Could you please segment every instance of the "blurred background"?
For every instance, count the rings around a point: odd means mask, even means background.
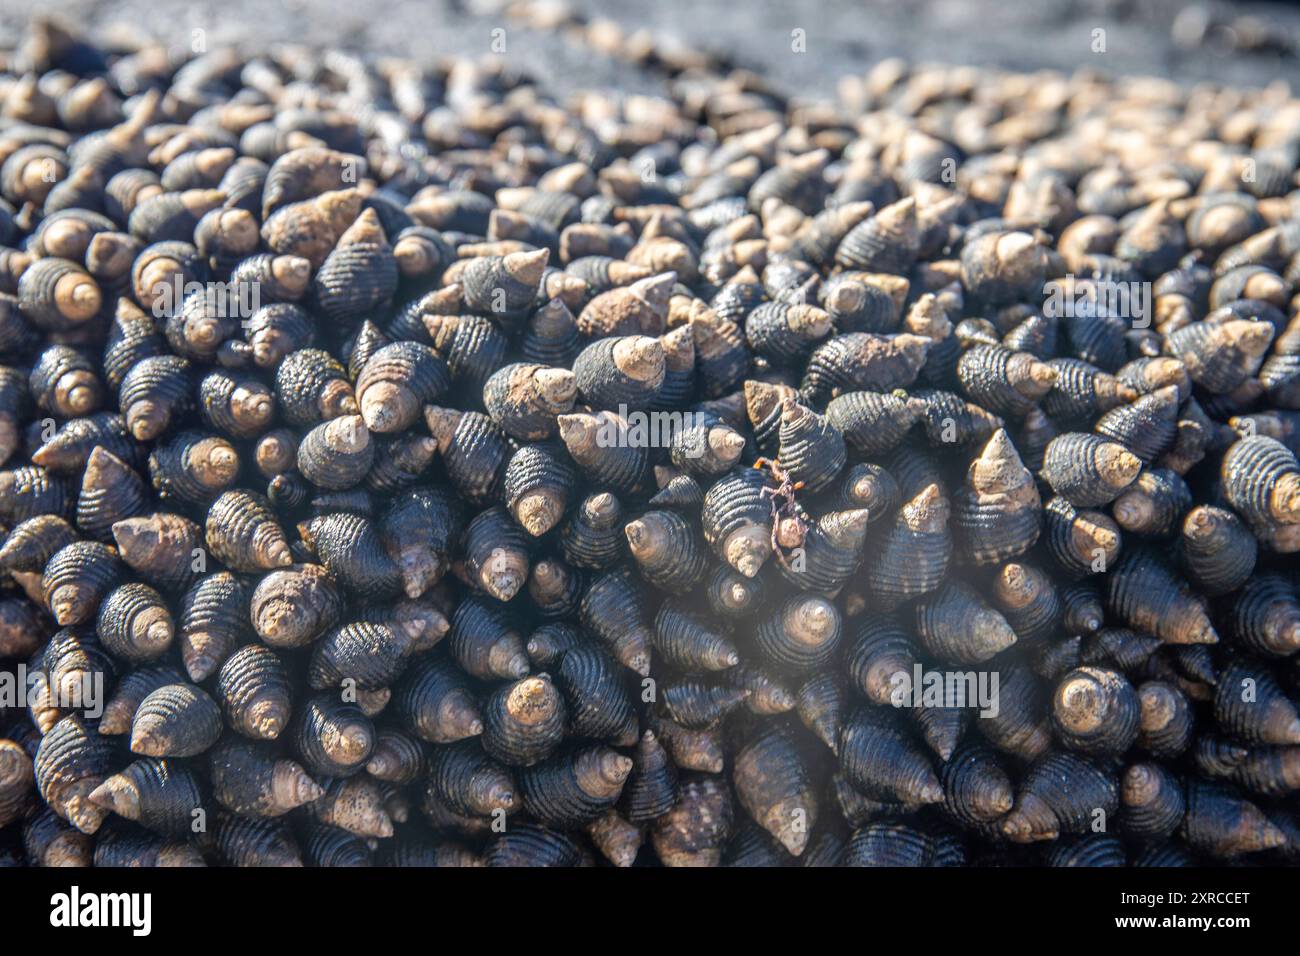
[[[1172,0],[646,0],[563,0],[563,6],[592,18],[607,18],[628,33],[640,30],[728,56],[794,93],[829,94],[838,75],[861,71],[883,58],[999,66],[1020,70],[1089,68],[1113,75],[1142,74],[1166,76],[1185,82],[1208,81],[1254,86],[1300,80],[1300,6],[1287,3],[1179,2]],[[506,56],[518,67],[545,79],[558,92],[595,85],[613,85],[633,91],[658,89],[660,80],[643,69],[596,54],[552,30],[523,26],[500,0],[325,0],[182,2],[151,0],[0,0],[0,43],[13,46],[33,10],[99,31],[122,25],[172,43],[187,44],[194,30],[205,30],[208,43],[294,41],[426,58],[489,52],[494,29],[505,28]],[[791,52],[793,30],[804,30],[806,53]],[[1104,31],[1104,52],[1095,51],[1099,30]]]

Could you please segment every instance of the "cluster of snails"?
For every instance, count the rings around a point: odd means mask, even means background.
[[[1179,865],[1300,859],[1300,462],[1300,133],[1300,103],[1278,87],[1258,92],[885,63],[842,84],[837,102],[790,101],[754,74],[688,54],[653,56],[669,87],[662,98],[593,90],[561,105],[500,61],[422,64],[286,46],[261,54],[223,48],[181,59],[150,42],[99,45],[42,19],[0,62],[0,859],[13,865],[856,865]]]

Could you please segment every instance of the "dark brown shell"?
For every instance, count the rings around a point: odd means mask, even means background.
[[[207,543],[214,556],[236,571],[246,573],[272,570],[292,563],[285,536],[265,498],[246,491],[238,490],[223,493],[208,509],[205,535]]]
[[[375,731],[373,725],[356,704],[341,702],[335,694],[320,694],[305,700],[296,714],[296,725],[293,729],[293,744],[298,758],[310,773],[328,776],[348,776],[362,771],[372,752],[375,742]]]
[[[167,606],[160,594],[149,586],[134,582],[128,582],[117,587],[105,596],[99,608],[96,631],[105,645],[115,656],[134,662],[154,660],[164,654],[171,645],[175,634],[175,625]]]
[[[227,658],[217,675],[215,691],[229,727],[247,737],[255,739],[276,739],[288,723],[291,711],[291,695],[288,675],[281,661],[274,652],[258,644],[248,644],[236,651]]]
[[[231,653],[251,636],[249,613],[249,592],[241,579],[228,572],[222,571],[207,576],[194,584],[182,597],[177,616],[179,629],[178,642],[185,667],[192,680],[201,681],[214,674]]]
[[[809,773],[791,736],[777,727],[753,738],[737,752],[732,776],[740,804],[753,819],[773,836],[794,856],[802,855],[818,818],[819,806]]]
[[[133,719],[130,742],[131,749],[134,753],[155,757],[189,757],[205,752],[215,743],[222,731],[221,710],[215,701],[199,688],[189,684],[172,684],[155,689],[140,704]]]

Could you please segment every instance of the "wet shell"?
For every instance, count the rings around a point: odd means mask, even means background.
[[[309,773],[327,776],[348,776],[361,771],[372,753],[375,741],[375,732],[372,723],[355,704],[340,702],[334,695],[322,694],[307,699],[297,713],[292,739],[296,754]]]
[[[207,865],[200,851],[190,843],[177,839],[169,839],[150,833],[130,824],[119,824],[111,819],[102,829],[95,842],[94,866],[100,868],[123,867],[203,867]]]
[[[617,413],[605,410],[596,414],[576,413],[558,416],[559,436],[573,459],[591,483],[618,493],[635,494],[642,490],[648,478],[652,438],[648,432],[649,426],[643,417],[634,424]]]
[[[586,853],[582,846],[568,835],[536,824],[520,824],[497,837],[490,843],[484,855],[484,865],[491,867],[571,867],[588,865]]]
[[[1228,502],[1252,527],[1258,536],[1261,530],[1297,523],[1300,519],[1300,468],[1295,455],[1277,440],[1261,436],[1240,439],[1233,444],[1224,456],[1221,472],[1224,495]]]
[[[844,268],[872,272],[906,274],[920,249],[921,240],[917,223],[916,200],[910,197],[883,208],[875,215],[856,226],[845,235],[835,252],[835,262]]]
[[[705,540],[719,557],[747,577],[754,577],[771,554],[773,507],[763,490],[770,487],[761,472],[753,469],[736,469],[713,484],[705,494],[702,516]]]
[[[810,596],[791,596],[759,624],[755,637],[755,646],[766,661],[777,670],[795,673],[807,673],[823,667],[832,659],[839,645],[842,627],[840,615],[835,605],[823,598]]]
[[[404,726],[422,740],[438,743],[449,743],[480,734],[483,729],[482,718],[474,695],[461,671],[443,657],[435,655],[423,655],[413,661],[395,687],[392,707]]]
[[[1230,611],[1233,638],[1245,649],[1269,657],[1288,657],[1300,649],[1300,601],[1297,601],[1294,583],[1289,577],[1274,573],[1252,576],[1238,593]]]
[[[336,511],[310,520],[299,526],[299,534],[306,540],[320,562],[343,588],[354,593],[380,597],[393,595],[401,592],[401,570],[385,551],[380,533],[371,520],[361,515]]]
[[[1019,642],[1033,643],[1041,641],[1052,635],[1067,619],[1068,608],[1051,577],[1038,568],[1028,564],[1008,563],[999,570],[992,584],[993,602],[1015,632]],[[1088,624],[1087,619],[1080,623],[1076,617],[1068,618],[1068,626],[1072,632],[1077,631],[1079,623]],[[1101,605],[1097,599],[1095,609],[1089,609],[1095,616],[1097,628],[1101,622]]]
[[[486,256],[473,259],[455,278],[463,286],[465,303],[474,312],[484,315],[494,315],[504,319],[521,317],[532,305],[549,257],[549,250],[542,249],[532,252],[519,252],[504,256]]]
[[[373,209],[366,209],[347,227],[313,275],[312,295],[316,305],[326,318],[335,322],[344,323],[362,318],[391,298],[397,289],[399,276],[396,258]]]
[[[489,378],[484,388],[483,399],[489,415],[510,436],[520,441],[538,441],[552,436],[557,429],[556,416],[571,412],[577,392],[575,373],[567,370],[523,363],[506,366]]]
[[[575,318],[562,300],[555,299],[534,313],[520,338],[519,346],[522,357],[525,361],[551,367],[565,367],[570,365],[580,349],[580,336]]]
[[[36,261],[23,272],[17,291],[19,306],[25,318],[39,330],[55,333],[69,332],[90,321],[99,313],[102,303],[102,294],[94,279],[74,263],[58,258],[48,258]]]
[[[203,753],[215,743],[222,730],[221,711],[216,702],[199,688],[188,684],[174,684],[162,687],[150,693],[141,703],[133,718],[130,742],[132,752],[152,757],[188,757]]]
[[[1107,576],[1107,607],[1134,628],[1151,633],[1172,644],[1216,643],[1220,639],[1207,614],[1204,599],[1193,593],[1160,556],[1146,549],[1126,549],[1120,560]]]
[[[835,479],[844,466],[847,456],[844,437],[825,417],[792,400],[787,400],[782,409],[778,456],[782,467],[792,480],[813,492],[823,489]]]
[[[552,753],[562,742],[568,715],[562,696],[549,678],[543,675],[503,685],[485,702],[482,744],[488,754],[507,765],[525,767],[539,763]]]
[[[651,841],[657,856],[667,866],[673,867],[718,865],[723,845],[730,834],[734,820],[733,798],[725,781],[706,775],[693,776],[682,781],[679,800],[670,811],[657,818],[651,829]]]
[[[228,489],[237,478],[240,464],[238,453],[230,442],[221,437],[203,432],[186,430],[156,444],[149,458],[149,470],[153,486],[162,498],[179,503],[206,506]]]
[[[122,771],[106,779],[91,795],[91,800],[100,807],[136,822],[159,835],[183,839],[195,832],[195,826],[204,818],[205,810],[197,779],[180,761],[143,758],[133,762]]]
[[[324,781],[324,794],[307,806],[309,814],[321,823],[363,838],[388,838],[394,834],[393,821],[384,806],[382,789],[375,781],[364,775],[345,779]]]
[[[964,853],[960,843],[949,839],[937,839],[918,829],[903,824],[875,823],[855,829],[846,851],[846,865],[853,867],[925,867],[962,865]]]
[[[983,718],[977,722],[980,732],[996,749],[1029,760],[1036,760],[1048,751],[1052,741],[1046,695],[1032,672],[1022,665],[1011,663],[999,666],[999,712]]]
[[[426,749],[420,741],[401,730],[393,728],[380,729],[374,752],[367,764],[367,773],[376,779],[399,785],[409,784],[423,777],[427,769],[426,760]]]
[[[326,352],[318,349],[301,348],[286,355],[276,371],[275,399],[285,419],[291,424],[300,427],[312,426],[321,421],[343,415],[356,414],[358,410],[352,387],[347,381],[345,369]]]
[[[468,597],[460,603],[451,619],[451,631],[447,636],[447,646],[457,663],[470,675],[483,680],[521,678],[529,671],[528,660],[524,648],[524,641],[510,615],[499,603],[490,598]]]
[[[189,242],[201,218],[209,211],[220,206],[226,198],[219,190],[196,188],[179,191],[164,191],[141,201],[133,208],[128,219],[128,227],[131,234],[145,244],[169,241]]]
[[[239,328],[238,321],[224,291],[209,284],[185,296],[179,307],[170,311],[163,329],[172,351],[176,354],[195,361],[213,362],[226,341],[234,338]]]
[[[411,639],[405,631],[395,630],[383,625],[357,622],[329,631],[314,644],[308,668],[308,682],[314,689],[321,690],[336,686],[354,687],[360,690],[377,690],[388,686],[404,669]]]
[[[229,866],[272,867],[299,867],[303,865],[300,850],[290,831],[284,826],[274,822],[227,814],[218,816],[215,835],[216,847],[223,861]]]
[[[979,826],[994,821],[1011,810],[1014,800],[1014,792],[1010,778],[994,751],[976,744],[961,749],[942,767],[941,782],[944,793],[944,810],[956,819],[970,826]]]
[[[147,490],[141,478],[127,463],[97,446],[88,459],[77,504],[76,523],[80,531],[89,537],[103,541],[112,540],[112,526],[119,521],[139,515],[148,508]]]
[[[477,404],[478,398],[473,393],[481,390],[489,377],[503,365],[510,346],[509,341],[492,320],[480,316],[466,315],[430,315],[424,317],[424,323],[435,348],[446,361],[454,381],[472,395],[468,400],[472,404]]]
[[[208,426],[232,438],[245,439],[256,438],[269,428],[274,417],[275,407],[271,389],[259,380],[249,375],[216,371],[208,373],[200,382],[198,397],[199,411]]]
[[[954,498],[953,522],[958,554],[977,564],[997,563],[1026,552],[1036,541],[1039,533],[1042,506],[1033,480],[1004,429],[996,432],[968,469],[965,485]]]
[[[622,746],[629,746],[637,739],[637,723],[634,707],[618,665],[598,646],[580,645],[563,652],[556,673],[556,680],[568,707],[570,733],[575,736],[604,740]]]
[[[1010,418],[1022,418],[1049,393],[1057,380],[1057,374],[1053,367],[1042,362],[1028,352],[1014,352],[999,345],[976,345],[964,352],[957,366],[957,377],[964,391],[970,399],[988,411]]]
[[[132,367],[122,380],[119,392],[119,408],[133,437],[140,441],[156,439],[172,428],[193,405],[195,388],[192,369],[188,361],[178,356],[159,356],[145,358]]]
[[[344,415],[314,427],[303,436],[297,451],[298,472],[319,488],[330,490],[343,490],[357,486],[370,470],[375,460],[375,444],[363,418],[357,415]]]
[[[1169,386],[1138,398],[1134,403],[1115,407],[1097,420],[1094,430],[1100,435],[1122,445],[1148,465],[1154,462],[1172,447],[1176,439],[1179,402],[1176,387]]]
[[[433,349],[416,342],[399,342],[379,348],[365,363],[356,379],[356,399],[367,428],[374,432],[388,433],[406,430],[420,418],[422,406],[433,403],[451,387],[451,377],[446,363]]]
[[[1140,706],[1140,718],[1138,744],[1159,759],[1170,759],[1182,754],[1191,743],[1194,727],[1191,705],[1187,698],[1175,685],[1165,681],[1154,680],[1143,683],[1137,689]]]
[[[249,637],[248,591],[240,579],[225,571],[209,575],[196,583],[183,596],[177,613],[178,635],[177,640],[185,667],[192,680],[201,681],[214,674],[229,655]]]
[[[132,662],[142,662],[156,659],[165,653],[171,645],[175,634],[175,624],[161,595],[150,586],[130,581],[119,586],[105,596],[99,608],[96,631],[106,648],[116,656]]]
[[[918,405],[927,440],[934,447],[945,447],[953,445],[967,445],[990,438],[995,431],[1003,426],[1003,420],[954,393],[935,389],[914,389],[907,405]],[[1030,422],[1035,412],[1031,411],[1026,417],[1026,424]],[[827,407],[829,415],[837,399]]]
[[[698,411],[690,418],[683,417],[682,426],[675,428],[670,427],[669,456],[672,464],[682,471],[684,477],[706,481],[711,480],[732,469],[741,458],[746,447],[745,437],[724,420],[708,411]]]
[[[1068,433],[1057,437],[1047,447],[1041,474],[1055,492],[1077,507],[1086,508],[1107,504],[1115,499],[1133,482],[1141,468],[1141,461],[1117,443],[1108,441],[1098,436],[1081,433]]]
[[[394,438],[382,437],[376,438],[375,462],[362,480],[363,487],[372,492],[383,495],[390,495],[405,490],[426,477],[437,451],[437,443],[431,438],[415,433],[408,433]]]
[[[510,440],[487,415],[476,412],[463,412],[427,406],[425,410],[425,418],[431,434],[437,442],[448,477],[459,492],[474,505],[483,506],[492,503],[498,496],[503,470],[513,450]]]
[[[261,368],[278,368],[285,358],[301,351],[310,350],[316,339],[316,327],[312,316],[303,308],[288,301],[263,305],[240,323],[253,363]],[[305,423],[319,417],[311,409],[311,384],[289,385],[290,380],[309,376],[338,378],[331,365],[313,353],[297,356],[286,375],[284,389],[291,397],[303,396],[304,408],[293,413]]]
[[[900,444],[922,415],[923,406],[896,393],[883,393],[852,391],[840,395],[830,401],[826,408],[826,419],[830,425],[841,432],[847,445],[858,455],[871,456],[888,451]]]
[[[1242,799],[1230,787],[1193,780],[1187,787],[1187,810],[1182,827],[1182,835],[1194,849],[1218,859],[1227,859],[1280,846],[1286,841],[1286,837],[1254,804]]]
[[[1128,750],[1138,736],[1141,708],[1137,692],[1120,673],[1102,668],[1087,667],[1074,670],[1064,676],[1053,694],[1053,727],[1064,745],[1077,752],[1095,755],[1120,754]]]
[[[688,673],[698,673],[725,669],[739,663],[739,657],[727,633],[717,627],[706,617],[695,613],[683,603],[670,600],[662,604],[655,619],[654,648],[666,661]]]
[[[820,408],[837,393],[857,390],[888,392],[896,388],[905,388],[914,382],[930,347],[931,339],[906,333],[888,336],[865,333],[851,333],[832,337],[816,347],[810,355],[800,389],[805,400]]]
[[[472,586],[501,601],[509,601],[522,588],[527,578],[529,566],[528,540],[502,506],[495,506],[481,513],[469,522],[464,534],[463,547],[464,554],[463,577]]]
[[[1019,843],[1055,839],[1063,834],[1087,832],[1098,821],[1104,822],[1118,810],[1119,792],[1115,779],[1087,759],[1065,752],[1057,752],[1043,758],[1030,767],[1017,792],[1013,810],[1002,820],[1000,829],[1007,838]]]
[[[632,760],[604,746],[584,746],[572,752],[555,757],[519,772],[519,781],[525,809],[541,823],[560,829],[579,827],[596,820],[617,802],[632,765]]]
[[[843,475],[837,505],[846,510],[864,509],[868,512],[867,521],[872,523],[894,514],[898,506],[901,493],[895,480],[882,466],[865,463],[848,466]]]
[[[322,566],[307,564],[276,570],[265,576],[252,592],[249,613],[253,627],[264,642],[272,647],[281,648],[301,647],[310,643],[337,621],[342,612],[342,598],[334,581]]]
[[[274,652],[257,644],[249,644],[234,652],[225,662],[218,673],[215,689],[217,700],[221,705],[228,726],[247,737],[259,740],[276,739],[288,723],[291,711],[289,678],[283,664]]]
[[[801,855],[807,846],[809,835],[817,821],[819,807],[809,773],[791,736],[777,728],[751,739],[736,755],[733,776],[738,801],[750,816],[795,856]]]
[[[1017,635],[1002,615],[983,602],[977,592],[960,582],[953,581],[945,584],[934,594],[916,605],[916,632],[927,651],[945,660],[961,663],[981,663],[1016,643]]]
[[[1274,336],[1273,326],[1266,322],[1256,322],[1243,319],[1230,319],[1217,322],[1208,321],[1192,323],[1170,333],[1165,344],[1166,351],[1182,361],[1191,380],[1210,393],[1221,394],[1230,392],[1258,370]]]
[[[1300,715],[1295,704],[1285,695],[1271,674],[1250,660],[1240,659],[1229,664],[1221,674],[1215,689],[1213,708],[1215,719],[1221,728],[1240,740],[1250,744],[1286,745],[1300,743]]]
[[[1042,401],[1042,407],[1056,423],[1069,428],[1089,428],[1104,414],[1135,400],[1145,389],[1132,383],[1131,378],[1118,378],[1080,359],[1056,358],[1047,363],[1056,373],[1056,379]]]
[[[89,798],[111,773],[112,757],[107,741],[77,717],[69,716],[58,721],[42,738],[34,760],[34,772],[38,792],[50,809],[84,833],[95,833],[107,815],[108,811]]]
[[[592,581],[582,599],[579,609],[579,619],[582,625],[611,647],[616,658],[625,666],[643,675],[649,672],[649,651],[652,641],[652,634],[643,591],[629,570],[623,568],[601,575]]]
[[[641,575],[650,583],[662,590],[677,594],[687,593],[698,585],[706,571],[708,562],[704,541],[692,522],[673,511],[647,511],[623,527],[629,551]]]
[[[81,472],[97,444],[135,468],[143,461],[142,448],[126,429],[126,420],[113,412],[101,411],[87,418],[67,420],[51,438],[31,454],[31,461],[51,471],[67,475]]]
[[[1121,538],[1119,526],[1104,512],[1078,509],[1063,497],[1054,497],[1044,505],[1044,543],[1057,565],[1068,577],[1075,578],[1101,573],[1114,566],[1121,550]]]
[[[840,746],[841,768],[850,781],[867,795],[883,799],[919,804],[940,803],[943,798],[943,790],[927,756],[896,728],[892,715],[879,709],[858,708],[846,720],[841,733]]]
[[[53,346],[41,352],[31,372],[30,385],[32,396],[39,408],[63,418],[85,416],[99,408],[104,398],[104,388],[96,375],[94,365],[86,355],[66,346]]]
[[[760,305],[748,314],[744,321],[745,335],[751,349],[775,365],[788,365],[803,359],[831,330],[831,316],[815,305],[774,302]],[[839,328],[840,331],[876,331],[871,329]]]
[[[1112,503],[1111,511],[1117,522],[1124,531],[1140,535],[1164,537],[1173,533],[1191,504],[1193,494],[1180,476],[1166,469],[1151,469],[1141,472],[1135,481]]]
[[[868,561],[867,584],[870,592],[889,609],[908,599],[934,590],[945,577],[952,549],[952,542],[948,530],[949,503],[938,485],[930,484],[903,505]]]
[[[43,598],[57,622],[62,626],[78,624],[88,621],[96,612],[101,601],[127,577],[127,568],[110,549],[96,542],[81,541],[72,543],[58,550],[49,560],[42,575],[41,584]]]
[[[243,573],[272,570],[292,563],[285,535],[265,498],[242,490],[224,492],[208,509],[205,535],[208,546],[215,557],[234,570]]]

